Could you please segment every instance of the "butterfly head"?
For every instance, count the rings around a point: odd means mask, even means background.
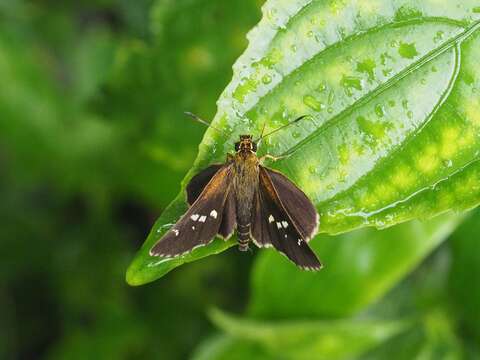
[[[235,145],[235,150],[237,153],[240,152],[256,152],[257,150],[257,146],[256,142],[253,141],[252,136],[253,135],[240,135],[240,141],[236,142]]]

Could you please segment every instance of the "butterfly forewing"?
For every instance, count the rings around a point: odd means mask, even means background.
[[[307,239],[312,235],[312,231],[317,226],[305,222],[301,225],[297,225],[295,218],[296,214],[295,211],[300,214],[300,208],[292,211],[284,204],[304,204],[304,194],[291,182],[286,183],[282,178],[281,187],[294,187],[294,189],[287,189],[286,195],[294,198],[284,202],[282,195],[279,194],[269,174],[272,171],[260,166],[260,176],[259,187],[256,198],[256,202],[252,218],[252,236],[256,244],[260,247],[267,247],[272,246],[277,250],[285,255],[292,261],[300,267],[307,270],[317,270],[321,268],[321,264],[315,254],[310,248],[307,243]],[[314,209],[314,214],[310,214],[310,220],[317,221],[316,211]],[[314,206],[309,202],[307,210]],[[299,230],[299,226],[304,226],[303,230]],[[299,200],[295,197],[302,195]]]
[[[231,188],[225,202],[222,218],[222,222],[218,232],[218,234],[225,239],[228,239],[233,233],[235,229],[237,224],[236,218],[236,214],[235,195]]]
[[[191,205],[195,202],[203,190],[213,177],[224,165],[220,164],[215,164],[208,167],[197,174],[192,178],[186,188],[187,196],[187,202]]]
[[[224,215],[225,206],[230,193],[231,175],[231,165],[225,165],[215,173],[208,183],[203,189],[187,212],[164,236],[151,250],[150,255],[155,256],[174,257],[188,252],[197,247],[210,243],[221,228]],[[227,219],[227,225],[223,227],[225,232],[228,230],[232,220]]]

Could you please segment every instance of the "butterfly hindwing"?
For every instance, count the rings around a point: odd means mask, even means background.
[[[306,234],[312,225],[304,223],[304,230],[300,230],[289,210],[282,201],[269,174],[269,170],[261,166],[260,171],[259,187],[256,198],[255,209],[252,216],[252,237],[257,245],[261,247],[268,247],[272,246],[277,250],[285,255],[298,266],[307,270],[317,270],[321,268],[321,264],[313,251],[311,250],[306,241],[313,233]],[[295,187],[297,191],[293,190],[289,190],[288,195],[294,196],[300,191]],[[302,203],[302,199],[292,199],[287,203]],[[291,186],[295,186],[291,182]]]
[[[206,245],[212,241],[221,228],[229,229],[230,219],[223,217],[231,215],[229,211],[225,212],[225,206],[229,197],[231,180],[231,165],[225,165],[216,172],[192,205],[182,217],[153,247],[149,253],[153,256],[157,256],[172,257],[181,255],[190,251],[196,247]],[[222,228],[222,220],[228,224]]]
[[[289,214],[296,226],[298,230],[302,235],[304,239],[308,242],[317,231],[319,223],[319,216],[314,206],[307,196],[294,184],[284,175],[276,171],[264,167],[263,169],[266,171],[282,204]]]

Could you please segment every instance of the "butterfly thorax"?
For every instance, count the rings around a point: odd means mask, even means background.
[[[250,237],[250,226],[255,196],[255,192],[258,187],[259,177],[259,160],[255,153],[256,149],[256,144],[252,141],[250,136],[246,135],[240,137],[240,144],[236,143],[236,153],[234,157],[233,176],[233,189],[235,193],[236,203],[237,229],[240,246],[240,250],[247,250]]]

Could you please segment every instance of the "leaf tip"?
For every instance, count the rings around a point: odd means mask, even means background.
[[[145,277],[141,275],[142,273],[143,272],[139,271],[137,266],[135,266],[135,262],[132,262],[128,268],[125,275],[125,280],[128,285],[133,286],[138,286],[143,285],[149,282],[149,281],[145,279]]]

